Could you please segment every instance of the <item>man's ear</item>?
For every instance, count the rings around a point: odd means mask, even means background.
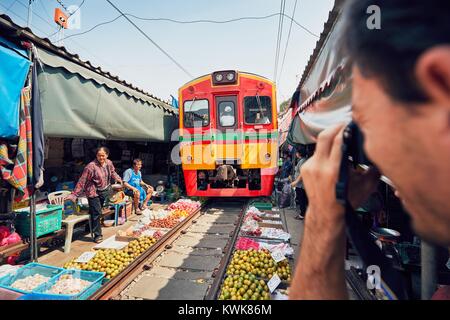
[[[431,48],[424,52],[418,59],[416,63],[415,73],[420,86],[428,98],[435,102],[442,103],[450,107],[450,45],[443,45]]]

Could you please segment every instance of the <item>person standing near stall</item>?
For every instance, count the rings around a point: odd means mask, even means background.
[[[308,204],[308,200],[306,192],[303,184],[301,172],[301,168],[307,159],[306,157],[302,156],[300,150],[297,150],[295,154],[298,162],[295,168],[294,180],[291,184],[291,187],[295,188],[296,197],[296,201],[298,213],[295,219],[299,220],[303,220],[305,216]]]
[[[72,194],[66,198],[75,202],[78,197],[83,193],[86,195],[89,205],[89,211],[92,227],[92,231],[94,235],[94,242],[99,243],[103,240],[100,219],[102,215],[102,210],[108,200],[109,201],[112,191],[110,182],[112,177],[117,183],[122,184],[122,180],[115,170],[113,163],[108,159],[109,151],[107,147],[101,147],[96,150],[96,159],[88,164],[85,168]]]

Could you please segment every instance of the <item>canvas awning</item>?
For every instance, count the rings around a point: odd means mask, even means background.
[[[125,86],[89,69],[43,49],[37,49],[42,65],[38,68],[39,72],[38,78],[44,123],[44,132],[46,136],[109,140],[146,141],[166,142],[170,141],[172,132],[178,127],[177,112],[171,106],[129,87]]]
[[[289,144],[308,144],[315,143],[317,135],[323,130],[337,124],[351,122],[351,69],[342,46],[341,38],[344,28],[345,21],[341,17],[341,2],[337,1],[329,17],[317,46],[312,55],[300,82],[298,89],[301,99],[297,107],[296,114],[290,128],[287,140]]]

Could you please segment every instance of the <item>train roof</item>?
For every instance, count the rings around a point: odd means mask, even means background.
[[[212,74],[216,72],[222,71],[224,70],[217,70],[210,73],[202,75],[187,82],[182,85],[181,88],[185,87],[186,85],[192,82],[194,82],[204,77],[211,76]],[[237,70],[233,70],[239,74],[243,74],[255,76],[262,78],[267,81],[271,83],[273,83],[274,82],[265,77],[254,73],[242,71]]]

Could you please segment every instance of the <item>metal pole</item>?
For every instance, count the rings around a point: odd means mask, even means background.
[[[27,28],[31,28],[32,12],[32,4],[33,0],[29,0],[28,9]]]
[[[36,200],[34,190],[30,201],[30,217],[31,221],[30,226],[30,239],[31,255],[31,259],[33,262],[37,262],[38,256],[37,240],[36,233]]]
[[[435,292],[437,288],[437,248],[434,246],[422,240],[421,243],[421,300],[429,300]]]

